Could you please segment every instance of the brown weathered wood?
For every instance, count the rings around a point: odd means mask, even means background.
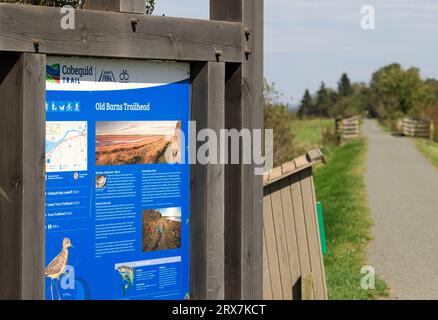
[[[130,13],[145,14],[145,0],[86,0],[84,8],[87,9],[92,10],[109,11],[126,13]]]
[[[322,253],[319,232],[314,195],[312,176],[312,169],[309,168],[300,172],[300,180],[303,205],[305,214],[306,232],[307,230],[308,240],[310,261],[315,293],[315,299],[322,300],[326,299],[324,269],[322,259]]]
[[[315,297],[313,285],[313,279],[311,274],[309,274],[304,276],[303,275],[302,282],[302,300],[315,300]]]
[[[226,290],[225,295],[227,299],[239,299],[241,290],[241,223],[241,196],[242,190],[240,186],[241,176],[241,166],[237,164],[230,164],[225,166],[225,183],[226,187],[225,194],[226,199],[225,202],[225,253],[226,257],[225,261],[225,272]],[[227,129],[231,129],[235,128],[240,130],[241,126],[241,90],[240,85],[242,80],[241,73],[241,66],[232,64],[227,66],[227,77],[225,96],[225,125]],[[229,154],[229,164],[231,159]]]
[[[271,195],[269,188],[265,192],[263,204],[264,226],[264,232],[266,236],[266,248],[267,258],[269,262],[269,266],[270,282],[272,289],[272,299],[279,300],[277,299],[282,299],[283,295],[282,282],[281,283],[280,269],[279,258],[277,248],[275,244],[276,242],[275,235],[275,231],[272,214],[272,204]]]
[[[296,174],[288,178],[290,179],[290,185],[294,214],[294,218],[296,230],[297,241],[299,260],[301,274],[307,274],[311,273],[311,270],[309,254],[308,235],[306,230],[305,215],[303,204],[299,174]]]
[[[319,258],[321,267],[321,283],[323,294],[323,295],[317,298],[320,300],[324,300],[328,299],[328,292],[327,288],[325,272],[324,265],[324,260],[322,252],[322,246],[320,240],[320,236],[319,229],[320,231],[319,223],[317,215],[316,206],[314,206],[315,210],[315,221],[316,229],[318,233]],[[316,195],[314,178],[313,173],[313,169],[314,168],[310,169],[310,177],[309,181],[311,189],[312,197],[313,201],[316,205]]]
[[[283,210],[284,224],[287,246],[287,255],[289,263],[289,271],[291,279],[292,292],[291,292],[293,300],[299,297],[300,293],[298,289],[299,287],[299,281],[301,272],[299,263],[299,259],[297,239],[296,227],[294,219],[294,214],[291,194],[289,184],[289,179],[287,178],[279,181],[279,185],[281,190],[281,197]]]
[[[191,167],[191,294],[194,299],[225,299],[225,233],[224,229],[225,219],[225,169],[223,164],[198,164]],[[217,63],[192,63],[192,105],[191,110],[192,120],[196,121],[197,130],[206,129],[212,129],[219,137],[219,130],[225,128],[225,64],[221,62]],[[219,149],[215,151],[219,156]]]
[[[62,14],[58,8],[41,7],[0,3],[0,51],[25,52],[35,53],[35,42],[40,53],[59,55],[69,55],[103,57],[192,61],[217,61],[217,50],[221,52],[219,59],[224,62],[242,62],[242,40],[241,35],[242,27],[241,23],[178,18],[133,14],[123,14],[90,10],[76,10],[75,19],[76,30],[63,30],[60,25]]]
[[[281,195],[281,191],[280,184],[278,183],[270,186],[271,197],[272,217],[274,225],[274,230],[276,247],[278,255],[279,264],[280,270],[280,275],[282,286],[282,300],[292,300],[292,281],[291,276],[287,243],[284,219],[284,214],[288,214],[283,211],[283,200]]]
[[[232,198],[225,201],[230,204],[227,210],[229,216],[226,220],[226,230],[240,228],[240,232],[227,233],[226,239],[230,242],[226,247],[231,259],[227,259],[226,276],[226,297],[232,299],[261,299],[263,290],[262,275],[262,261],[263,243],[262,239],[263,217],[262,212],[263,184],[262,177],[254,174],[254,165],[228,166],[226,186],[231,189],[228,194]],[[263,0],[210,0],[210,19],[215,20],[241,22],[242,65],[237,67],[230,65],[226,96],[226,112],[231,114],[226,123],[227,128],[234,128],[263,129],[263,114],[262,110],[263,96]]]
[[[264,244],[263,251],[263,299],[266,300],[272,300],[273,298],[272,293],[272,289],[270,275],[270,268],[268,256],[268,251],[267,247],[266,234],[264,230],[263,237],[263,246]]]
[[[0,271],[0,299],[44,299],[44,267],[45,181],[44,176],[45,142],[45,56],[34,54],[17,54],[14,59],[10,54],[3,60],[5,56],[0,54],[2,74],[8,74],[0,82],[0,149],[2,153],[0,160],[0,260],[2,264]]]

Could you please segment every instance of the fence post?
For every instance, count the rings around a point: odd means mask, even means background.
[[[45,55],[27,53],[21,54],[13,54],[1,53],[0,58],[2,62],[0,69],[0,149],[2,153],[0,160],[0,260],[2,265],[0,269],[0,299],[44,299],[45,207],[45,183],[44,174],[45,152]]]
[[[226,261],[225,270],[225,299],[261,299],[263,288],[262,265],[263,245],[263,219],[262,210],[263,188],[262,177],[254,174],[255,165],[226,165],[225,182],[226,187],[225,248]],[[263,0],[210,0],[210,18],[214,20],[242,22],[242,41],[243,55],[241,64],[227,64],[227,78],[225,98],[226,129],[263,129]]]
[[[145,1],[143,0],[86,0],[85,5],[84,4],[85,9],[107,11],[144,14],[146,10]]]
[[[434,122],[432,119],[430,122],[430,140],[433,141],[435,140],[435,127]]]

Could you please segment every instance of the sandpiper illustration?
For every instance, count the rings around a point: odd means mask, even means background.
[[[60,279],[65,272],[68,261],[68,248],[73,247],[69,238],[64,238],[62,245],[62,250],[49,264],[45,270],[45,276],[51,279],[51,287],[50,285],[51,293],[51,297],[54,301],[53,290],[53,283],[56,278],[56,285],[58,300],[61,300],[58,284]]]
[[[117,268],[117,269],[122,279],[123,296],[125,296],[126,292],[132,285],[134,281],[134,269],[128,266],[121,266]]]

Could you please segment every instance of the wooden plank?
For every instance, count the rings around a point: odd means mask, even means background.
[[[264,227],[266,238],[266,244],[267,258],[269,262],[269,270],[271,282],[272,292],[272,299],[278,300],[283,298],[283,292],[280,271],[279,257],[278,255],[276,243],[275,232],[272,213],[272,204],[271,195],[268,187],[265,193],[263,203],[263,213]]]
[[[246,129],[262,129],[263,123],[263,0],[210,0],[210,19],[215,20],[241,22],[241,47],[246,49],[242,51],[241,66],[229,66],[230,80],[227,85],[226,102],[226,111],[236,118],[226,122],[227,128]],[[263,185],[262,176],[254,176],[254,165],[241,165],[240,167],[234,168],[230,165],[228,177],[227,188],[231,188],[231,193],[237,195],[239,203],[231,203],[230,219],[225,223],[240,227],[238,240],[234,234],[229,240],[235,242],[227,247],[231,252],[231,261],[226,275],[229,286],[226,296],[230,299],[261,299],[263,290],[262,275],[262,260],[263,244],[262,240],[263,220],[262,211]]]
[[[227,62],[242,62],[242,27],[241,23],[167,17],[132,14],[123,14],[90,10],[77,10],[75,14],[76,29],[63,30],[60,25],[61,14],[59,8],[41,7],[0,3],[0,51],[35,52],[35,43],[38,42],[38,52],[47,54],[104,57],[194,61],[217,61],[217,52],[221,51],[220,61]],[[133,30],[132,21],[136,22],[135,33]]]
[[[240,299],[241,295],[241,235],[242,215],[241,196],[242,192],[241,183],[241,166],[238,164],[228,164],[225,169],[226,189],[225,193],[226,199],[225,203],[226,209],[225,237],[226,257],[225,267],[226,287],[226,299],[231,299],[233,300]],[[227,78],[225,98],[225,125],[226,129],[231,129],[235,128],[240,130],[241,126],[241,82],[242,80],[241,65],[227,64]],[[231,163],[231,155],[229,152],[228,159],[228,163]]]
[[[303,275],[311,273],[310,259],[309,254],[308,238],[302,197],[301,192],[301,186],[299,176],[299,174],[297,174],[289,177],[291,193],[292,197],[292,201],[297,242],[301,275]]]
[[[326,298],[326,294],[324,284],[324,272],[322,258],[322,253],[319,235],[318,223],[316,217],[316,205],[313,193],[311,175],[311,168],[310,168],[300,172],[301,188],[303,204],[309,248],[310,263],[311,267],[311,272],[313,276],[313,281],[315,292],[315,299],[321,300]]]
[[[22,57],[24,66],[23,87],[23,173],[23,205],[22,236],[22,298],[26,300],[33,299],[44,299],[44,291],[45,239],[45,136],[46,132],[45,115],[46,55],[24,53]]]
[[[270,274],[270,269],[268,257],[267,246],[265,230],[264,229],[263,238],[263,243],[264,247],[263,254],[263,300],[272,300],[272,290]]]
[[[84,8],[90,10],[110,11],[117,12],[132,13],[145,14],[145,0],[86,0]]]
[[[262,239],[263,217],[262,213],[263,187],[262,176],[255,175],[255,165],[243,165],[242,170],[242,241],[242,299],[262,299]],[[249,36],[243,37],[242,47],[250,53],[245,59],[242,65],[242,127],[253,130],[263,128],[263,63],[264,57],[263,34],[264,0],[242,0],[242,28],[250,32]]]
[[[322,268],[322,283],[324,295],[320,298],[326,300],[328,299],[328,292],[327,288],[325,272],[324,263],[324,258],[322,254],[322,246],[321,246],[319,230],[320,230],[319,223],[319,221],[317,217],[317,210],[315,207],[315,219],[316,227],[318,231],[318,241],[320,249],[320,257]],[[312,191],[313,201],[316,205],[317,200],[316,197],[315,185],[313,173],[313,168],[311,168],[310,173],[310,183]]]
[[[315,300],[315,296],[313,286],[313,279],[311,274],[309,274],[304,276],[303,275],[302,284],[302,300]]]
[[[194,299],[225,299],[225,268],[224,264],[225,258],[225,241],[224,237],[225,211],[225,195],[225,169],[223,164],[210,164],[206,165],[198,164],[191,167],[191,294]],[[219,135],[219,130],[225,127],[225,64],[221,62],[217,63],[194,63],[191,68],[192,80],[192,120],[196,121],[198,130],[206,128],[213,130]]]
[[[281,190],[281,195],[283,210],[284,225],[286,237],[287,249],[287,254],[289,263],[292,291],[292,299],[298,299],[299,295],[299,285],[301,270],[300,271],[299,253],[295,221],[294,220],[294,212],[293,208],[291,190],[289,184],[290,183],[289,179],[284,179],[279,182]]]
[[[8,71],[6,77],[0,83],[0,149],[2,153],[0,161],[0,259],[2,266],[0,270],[0,299],[21,299],[21,240],[22,186],[22,116],[23,112],[22,81],[23,68],[22,61],[18,62],[20,56],[16,55],[14,59],[10,58],[9,63],[1,64],[0,69]]]
[[[275,242],[277,250],[280,272],[280,278],[282,286],[282,300],[292,300],[292,289],[291,268],[289,262],[289,253],[287,244],[285,227],[284,222],[283,201],[281,195],[280,183],[278,181],[277,183],[270,185],[272,214],[275,236]],[[267,223],[265,219],[263,223]]]
[[[16,56],[15,61],[7,59],[9,65],[2,65],[1,69],[9,71],[5,78],[0,80],[0,150],[7,150],[0,158],[0,258],[2,265],[0,272],[0,299],[44,299],[44,263],[45,185],[44,181],[45,139],[45,114],[44,110],[45,94],[45,55],[24,54]]]

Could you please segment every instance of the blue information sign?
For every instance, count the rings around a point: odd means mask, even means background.
[[[81,299],[183,299],[189,291],[189,193],[188,130],[190,92],[189,65],[184,63],[56,57],[47,57],[46,104],[46,299],[76,300]]]

